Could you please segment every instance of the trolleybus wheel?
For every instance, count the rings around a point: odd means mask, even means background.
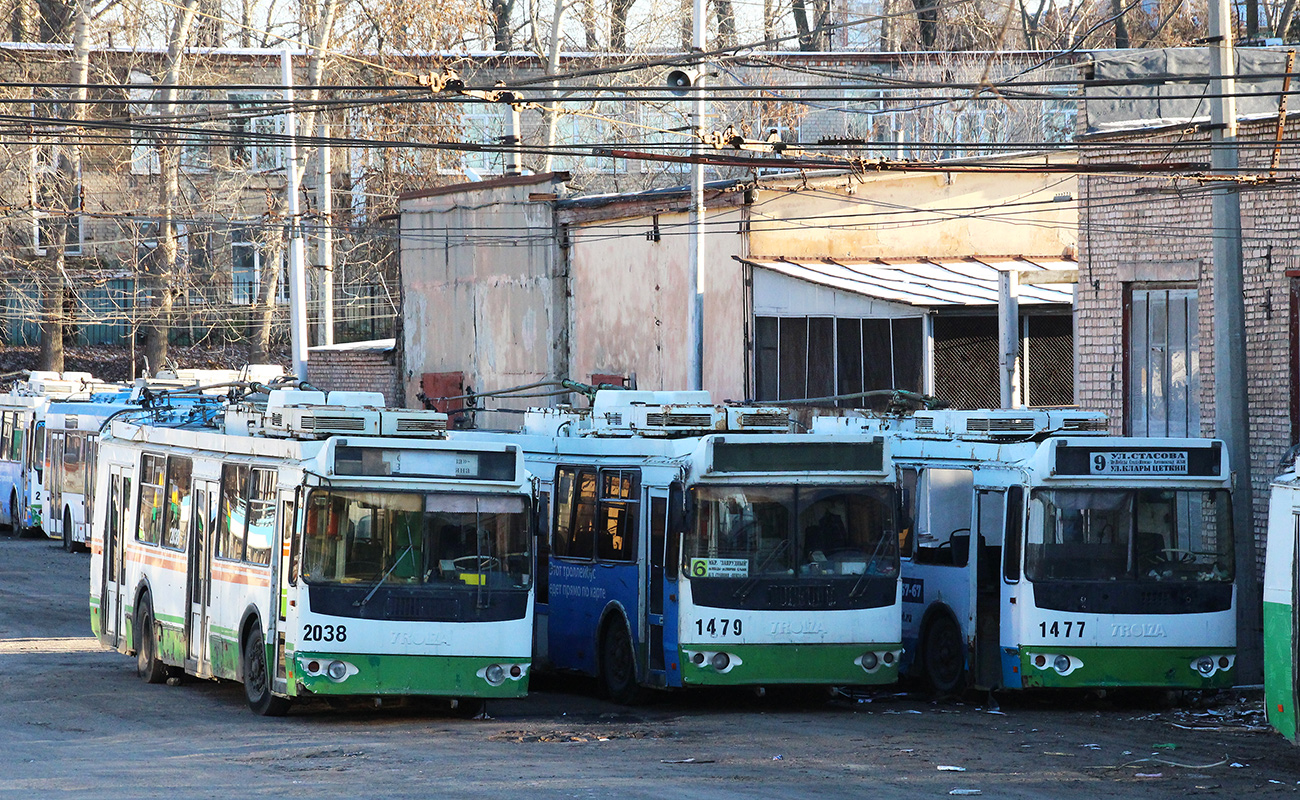
[[[288,699],[275,696],[271,689],[271,677],[268,669],[265,648],[265,640],[259,626],[254,625],[245,638],[242,651],[243,671],[243,681],[247,700],[251,710],[262,716],[282,716],[288,711],[290,703]]]
[[[606,626],[601,645],[600,674],[602,686],[609,698],[618,704],[631,705],[639,703],[643,698],[643,694],[636,681],[635,657],[626,625],[616,619]]]
[[[157,642],[154,635],[154,616],[150,601],[146,594],[142,597],[135,621],[135,646],[137,658],[137,673],[146,683],[155,684],[165,682],[167,675],[167,668],[157,656]]]
[[[926,627],[921,650],[922,669],[925,681],[932,690],[940,694],[949,694],[961,690],[964,677],[964,652],[960,630],[955,622],[949,615],[940,613]]]
[[[22,526],[16,493],[11,493],[9,509],[9,527],[11,536],[17,538],[22,538],[25,533]]]
[[[62,545],[64,550],[71,553],[75,547],[72,541],[72,527],[70,509],[65,509],[63,517],[62,538]]]

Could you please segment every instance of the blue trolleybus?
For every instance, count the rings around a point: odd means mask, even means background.
[[[529,412],[522,433],[509,436],[523,447],[528,468],[541,482],[534,662],[542,666],[597,676],[605,693],[618,702],[633,702],[645,688],[805,685],[844,686],[895,682],[901,649],[899,580],[893,473],[884,437],[847,442],[841,437],[794,434],[786,409],[714,406],[705,392],[601,391],[588,410],[561,408]]]

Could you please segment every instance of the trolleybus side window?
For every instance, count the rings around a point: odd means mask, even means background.
[[[246,490],[250,468],[246,466],[226,464],[222,469],[221,495],[217,536],[217,545],[214,553],[216,557],[231,560],[242,560],[244,555],[245,531],[248,508]]]
[[[191,515],[192,499],[191,493],[192,459],[183,457],[170,456],[167,463],[166,503],[165,514],[165,534],[163,543],[166,547],[178,550],[184,550]]]
[[[15,413],[15,421],[14,430],[10,441],[9,460],[21,462],[23,459],[27,419]]]
[[[596,556],[600,561],[636,561],[636,533],[639,490],[639,473],[635,470],[601,470],[600,475],[601,494],[599,503]]]
[[[1020,558],[1023,535],[1023,488],[1019,486],[1010,486],[1007,493],[1007,505],[1004,559],[1004,579],[1012,584],[1020,580]]]
[[[668,516],[668,534],[665,557],[665,577],[670,581],[677,580],[682,559],[681,552],[681,539],[685,529],[685,497],[683,487],[680,482],[674,482],[670,487],[669,493]]]
[[[0,459],[7,460],[14,460],[12,456],[12,447],[15,435],[15,412],[3,412],[0,416]]]
[[[915,559],[917,563],[949,565],[964,567],[968,563],[971,540],[970,528],[973,493],[973,474],[970,470],[930,468],[926,470],[920,483],[921,495],[917,520]]]
[[[250,478],[247,511],[247,528],[245,560],[252,563],[270,565],[274,538],[276,471],[268,469],[252,469]]]
[[[141,474],[136,537],[139,541],[157,545],[161,540],[163,526],[164,500],[165,460],[163,456],[144,453],[141,458]]]
[[[913,468],[901,468],[899,472],[899,545],[901,557],[911,559],[915,545],[915,535],[918,505],[919,471]]]
[[[596,511],[597,472],[592,470],[561,467],[557,469],[556,486],[556,510],[553,553],[556,557],[589,560],[594,556],[594,531]]]
[[[86,483],[86,435],[82,433],[67,432],[65,441],[63,457],[63,474],[62,491],[72,493],[85,493]]]

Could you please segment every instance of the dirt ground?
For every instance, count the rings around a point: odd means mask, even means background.
[[[236,684],[189,681],[177,686],[145,685],[135,677],[133,659],[99,648],[88,632],[88,555],[66,553],[50,541],[0,537],[0,798],[65,796],[162,798],[290,796],[308,798],[436,797],[675,798],[931,797],[978,794],[993,798],[1265,797],[1300,793],[1300,752],[1265,727],[1258,692],[1220,696],[1184,707],[1160,708],[1154,698],[1114,700],[1068,695],[1022,695],[935,702],[891,689],[838,698],[678,693],[630,710],[597,700],[583,680],[538,680],[529,699],[491,704],[488,719],[468,720],[405,709],[332,709],[323,705],[301,705],[283,719],[259,718],[248,711]]]

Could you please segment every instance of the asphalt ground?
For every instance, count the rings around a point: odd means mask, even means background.
[[[53,541],[0,537],[0,798],[88,797],[177,798],[299,797],[304,798],[753,798],[886,797],[1095,798],[1292,796],[1300,791],[1300,751],[1266,728],[1258,692],[1172,698],[1152,693],[1124,696],[1029,694],[934,699],[889,688],[847,696],[812,693],[688,692],[662,695],[639,707],[623,708],[596,698],[592,681],[538,676],[528,699],[492,702],[484,719],[461,719],[433,709],[301,704],[283,718],[259,718],[248,710],[239,684],[186,680],[177,685],[146,685],[136,677],[134,659],[101,648],[89,634],[87,554],[66,553]]]

